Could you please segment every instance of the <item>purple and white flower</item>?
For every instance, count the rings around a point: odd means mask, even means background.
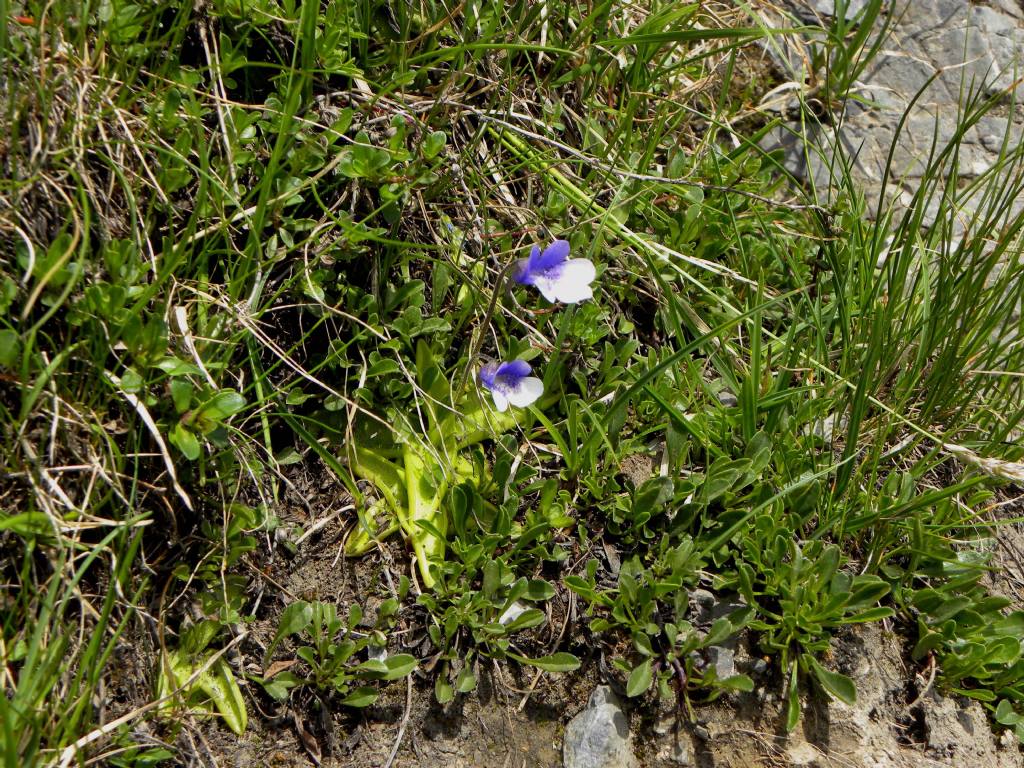
[[[484,364],[479,373],[479,378],[484,387],[490,390],[496,409],[500,412],[506,411],[509,406],[526,407],[535,402],[543,392],[543,384],[541,379],[529,375],[532,369],[528,362],[517,359],[508,362]]]
[[[596,271],[593,262],[583,258],[569,259],[570,244],[564,240],[556,240],[542,251],[535,244],[528,258],[520,260],[513,278],[519,284],[535,286],[549,302],[575,303],[592,298],[593,293],[590,283],[595,279]]]

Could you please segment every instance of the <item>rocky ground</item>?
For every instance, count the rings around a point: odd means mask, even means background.
[[[902,0],[892,5],[886,18],[892,22],[888,36],[875,57],[857,77],[844,109],[820,125],[804,126],[794,121],[774,132],[765,147],[785,149],[789,171],[811,183],[825,196],[838,174],[837,163],[848,162],[859,187],[868,200],[881,200],[883,210],[892,204],[898,212],[909,203],[920,184],[934,146],[942,147],[954,137],[966,104],[973,98],[996,98],[1000,105],[967,130],[962,140],[958,177],[961,188],[998,163],[1002,147],[1018,145],[1024,124],[1024,69],[1021,64],[1024,47],[1024,6],[1017,0],[995,0],[986,3],[963,0]],[[814,32],[791,39],[782,38],[769,52],[795,83],[804,81],[808,57],[814,52]],[[828,24],[833,2],[792,2],[793,15],[811,25]],[[774,104],[783,114],[792,102],[782,90]],[[981,200],[966,203],[959,228]],[[847,15],[853,17],[864,2],[848,3]]]

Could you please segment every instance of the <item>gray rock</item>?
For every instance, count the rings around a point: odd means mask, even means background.
[[[674,713],[660,717],[656,720],[652,728],[653,732],[660,737],[672,733],[676,730],[679,720],[678,713]]]
[[[803,22],[810,24],[826,24],[837,15],[837,0],[791,0],[786,5],[791,13]],[[868,0],[847,0],[844,17],[848,21],[855,21],[858,16],[868,4]]]
[[[815,12],[823,16],[827,16],[831,17],[836,15],[836,8],[837,4],[836,0],[812,0],[809,4]],[[868,0],[847,0],[844,17],[847,21],[853,21],[864,9],[868,4]]]
[[[723,389],[717,393],[717,398],[721,404],[727,407],[734,407],[738,405],[738,399],[736,395],[729,390]]]
[[[1018,19],[1024,20],[1024,7],[1016,0],[991,0],[992,6],[1003,13]]]
[[[812,745],[806,742],[799,742],[789,747],[786,751],[786,756],[789,760],[789,764],[795,768],[800,767],[810,768],[817,765],[823,756],[821,751]]]
[[[848,418],[844,415],[840,415],[837,426],[836,414],[829,414],[822,419],[816,422],[805,430],[805,434],[812,433],[827,443],[831,443],[837,431],[841,433],[848,427]],[[880,269],[884,266],[889,254],[892,239],[891,235],[884,243],[882,248],[876,257],[876,268]]]
[[[698,588],[690,591],[689,598],[691,605],[691,610],[698,615],[705,613],[710,613],[717,600],[716,596],[711,592],[704,589]]]
[[[736,675],[736,657],[735,650],[727,646],[717,645],[708,647],[707,652],[710,665],[714,667],[719,680],[725,679]]]
[[[689,768],[695,764],[692,751],[687,743],[681,738],[672,737],[668,743],[658,750],[657,756],[660,764],[664,764]]]
[[[633,751],[628,721],[615,694],[606,686],[599,686],[591,695],[586,708],[572,719],[566,728],[563,744],[563,763],[566,768],[639,768],[639,763]]]
[[[653,731],[656,736],[653,746],[656,753],[656,760],[655,764],[681,766],[688,768],[695,765],[692,739],[680,729],[681,717],[677,710],[671,714],[660,717],[653,726]]]
[[[897,217],[905,208],[927,170],[933,140],[940,148],[954,138],[965,98],[974,91],[989,95],[1009,93],[1024,103],[1024,5],[1017,0],[991,0],[983,4],[962,0],[896,0],[890,4],[891,33],[852,89],[857,98],[847,101],[841,120],[803,131],[797,123],[781,126],[763,140],[765,149],[783,151],[785,169],[818,190],[820,199],[829,199],[840,188],[842,162],[851,162],[853,178],[872,205],[894,206]],[[1024,113],[986,115],[962,137],[957,173],[964,179],[976,178],[998,163],[1001,146],[1016,147],[1021,141]],[[802,59],[780,43],[767,49],[798,83],[808,78]],[[834,11],[834,0],[789,0],[791,15],[806,22],[809,15],[825,16]],[[954,234],[959,236],[982,200],[980,195],[964,202],[954,222]],[[939,207],[936,199],[926,209],[925,226],[934,223]],[[802,32],[806,44],[819,45],[821,30]],[[860,12],[863,2],[849,3],[847,14]],[[893,150],[891,166],[885,171],[891,146]],[[1014,213],[1024,207],[1024,200],[1015,204]]]
[[[672,746],[672,750],[668,759],[673,763],[680,766],[690,766],[694,765],[691,753],[687,745],[682,742],[677,740]]]
[[[721,618],[726,618],[737,612],[750,607],[737,596],[733,596],[735,599],[720,599],[713,605],[707,617],[708,622],[711,623]]]

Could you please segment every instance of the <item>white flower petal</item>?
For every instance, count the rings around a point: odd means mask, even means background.
[[[496,389],[492,389],[491,393],[494,404],[497,411],[502,412],[506,411],[509,404],[509,400],[504,393]]]
[[[536,275],[533,279],[533,284],[540,292],[547,301],[551,303],[558,303],[557,293],[555,289],[556,282],[542,275]]]
[[[551,302],[574,303],[590,299],[594,296],[590,283],[596,278],[596,270],[592,262],[586,259],[570,259],[562,265],[542,275],[537,275],[535,282],[536,286],[547,300]]]
[[[516,600],[505,610],[499,618],[498,622],[503,625],[507,625],[518,618],[529,609],[529,606],[520,600]]]
[[[543,393],[543,383],[541,379],[534,377],[524,377],[517,382],[515,386],[506,390],[505,395],[509,404],[518,407],[527,407],[536,401]]]

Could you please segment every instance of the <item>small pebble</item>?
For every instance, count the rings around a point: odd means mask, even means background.
[[[736,395],[727,390],[722,390],[716,394],[720,403],[727,407],[734,407],[738,405],[738,399]]]

